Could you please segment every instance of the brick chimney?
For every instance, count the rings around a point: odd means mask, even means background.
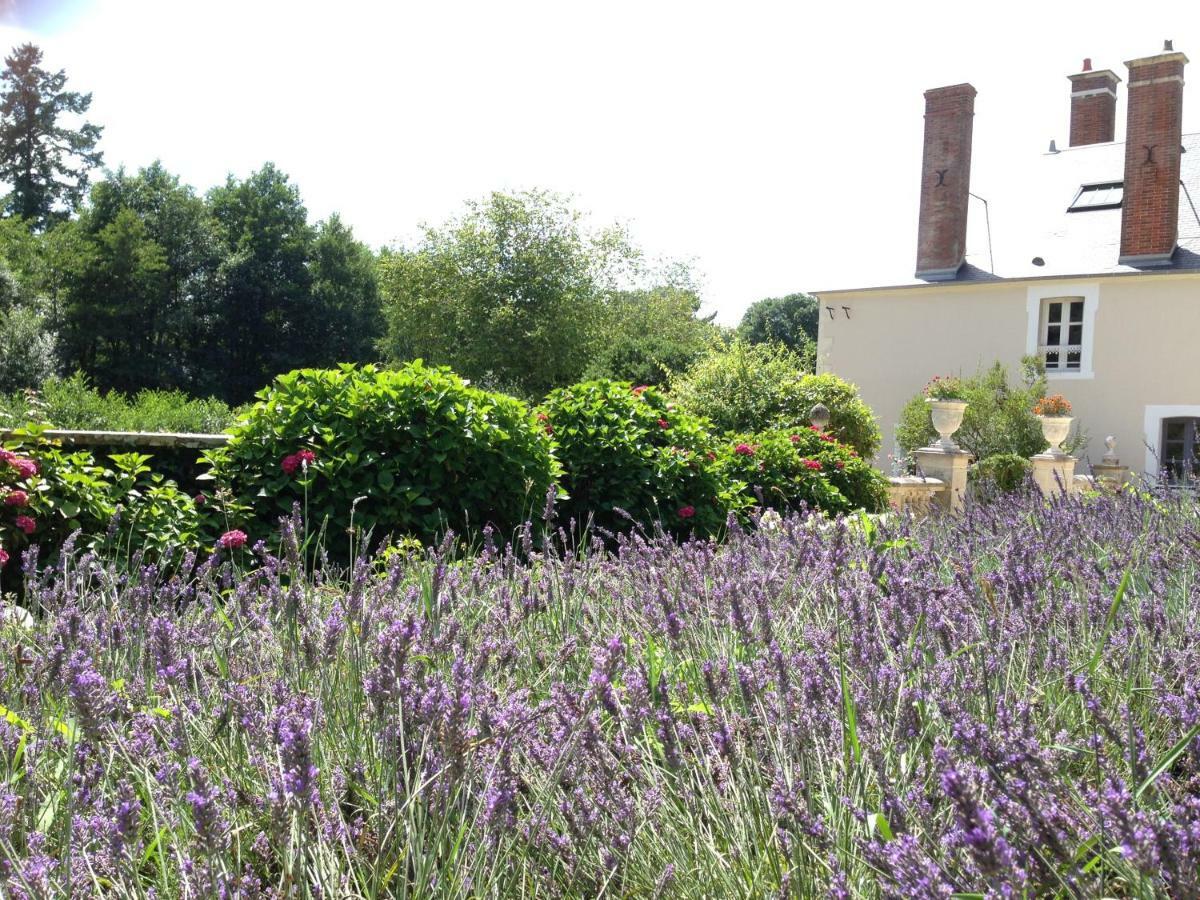
[[[1080,73],[1068,76],[1071,83],[1071,107],[1069,145],[1073,147],[1113,141],[1115,136],[1116,100],[1116,87],[1121,79],[1111,70],[1092,71],[1091,59],[1085,59]]]
[[[1128,107],[1122,212],[1120,263],[1135,266],[1168,266],[1177,242],[1181,155],[1183,71],[1188,60],[1183,53],[1172,51],[1169,41],[1162,54],[1128,61]]]
[[[964,260],[965,254],[975,90],[969,83],[931,89],[924,94],[926,104],[919,219],[916,277],[928,281],[945,281],[954,279]]]

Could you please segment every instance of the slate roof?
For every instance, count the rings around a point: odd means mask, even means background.
[[[969,211],[966,261],[955,279],[935,284],[957,284],[1015,279],[1181,271],[1200,272],[1200,133],[1183,135],[1178,245],[1170,266],[1141,270],[1119,264],[1121,208],[1066,212],[1082,185],[1123,180],[1125,142],[1114,142],[1067,149],[1005,164],[1003,172],[972,172],[972,190],[988,198],[991,229],[991,255],[982,205],[972,198]],[[913,277],[913,267],[878,285],[856,285],[856,289],[926,285],[931,283]],[[917,215],[913,210],[911,233],[897,238],[911,242],[915,264]],[[1034,265],[1033,258],[1040,258],[1044,265]]]

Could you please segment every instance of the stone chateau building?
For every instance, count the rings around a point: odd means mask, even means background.
[[[1089,59],[1071,80],[1069,146],[1012,162],[1011,190],[990,199],[993,221],[999,207],[1008,212],[1006,227],[993,229],[977,213],[972,232],[987,224],[987,240],[968,245],[968,209],[985,211],[970,190],[975,89],[967,83],[927,91],[915,273],[899,273],[893,283],[817,292],[822,308],[817,368],[855,382],[879,417],[887,449],[902,407],[934,375],[971,374],[999,359],[1016,369],[1022,355],[1035,353],[1046,362],[1050,392],[1068,396],[1091,439],[1083,457],[1099,463],[1106,435],[1115,435],[1122,462],[1135,472],[1200,475],[1200,174],[1200,133],[1183,133],[1182,108],[1186,56],[1167,43],[1162,53],[1127,61],[1125,141],[1114,141],[1120,78],[1113,70],[1093,70]]]

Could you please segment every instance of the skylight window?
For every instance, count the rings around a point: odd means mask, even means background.
[[[1067,212],[1074,212],[1104,209],[1116,209],[1121,207],[1123,198],[1123,182],[1108,182],[1081,186],[1076,196],[1069,207]]]

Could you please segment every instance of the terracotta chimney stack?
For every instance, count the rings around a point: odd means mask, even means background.
[[[1181,159],[1183,70],[1188,61],[1184,53],[1171,51],[1168,43],[1167,50],[1159,55],[1128,61],[1128,107],[1122,212],[1120,263],[1135,266],[1168,265],[1177,244]]]
[[[1115,73],[1108,69],[1092,71],[1091,59],[1085,59],[1081,72],[1068,76],[1071,83],[1071,105],[1069,146],[1073,147],[1113,141],[1115,137],[1116,87],[1121,80]]]
[[[964,260],[965,253],[975,89],[968,83],[929,90],[924,94],[926,105],[919,220],[916,277],[929,281],[953,280]]]

